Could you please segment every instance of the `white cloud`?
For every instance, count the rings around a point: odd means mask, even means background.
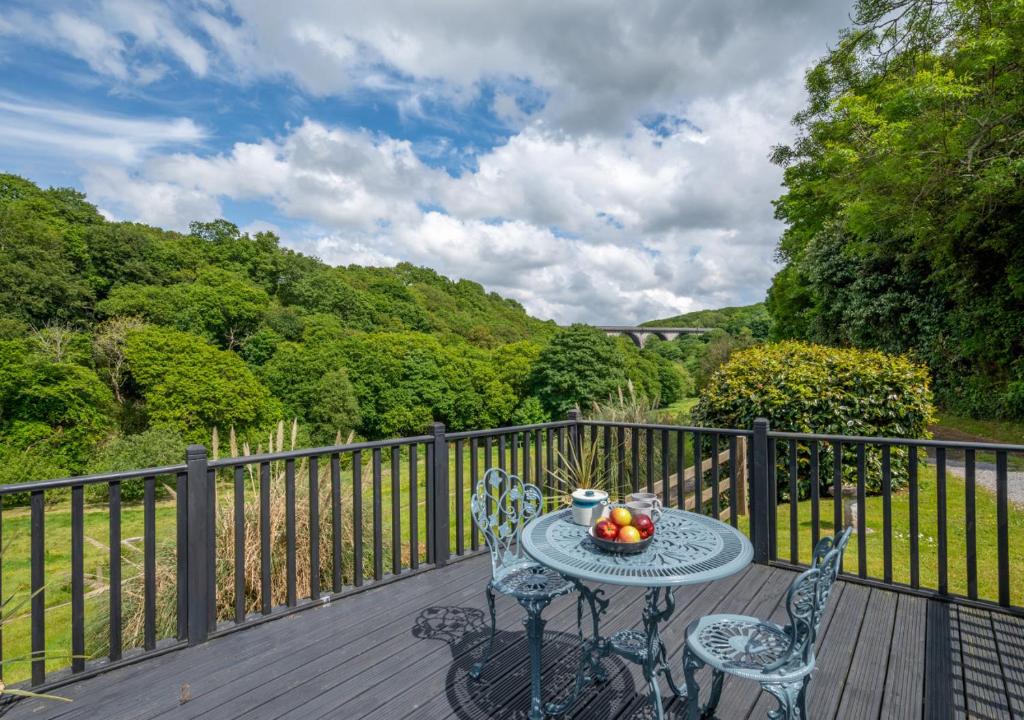
[[[45,151],[61,153],[66,157],[81,160],[114,160],[127,164],[135,163],[159,148],[196,144],[204,139],[205,132],[189,118],[153,119],[123,117],[109,114],[88,112],[57,105],[45,105],[32,102],[18,96],[0,93],[0,146],[11,152],[25,152],[27,147],[40,156]]]

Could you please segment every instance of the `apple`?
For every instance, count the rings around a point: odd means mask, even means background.
[[[642,538],[646,539],[652,535],[654,531],[654,524],[650,517],[646,515],[637,515],[633,520],[633,525],[639,532]]]
[[[641,539],[641,533],[637,528],[629,525],[620,528],[618,532],[618,539],[620,542],[631,543],[639,542]]]
[[[614,523],[607,519],[602,519],[597,522],[594,528],[595,536],[607,540],[615,540],[619,533],[619,529]]]
[[[632,522],[632,516],[628,509],[624,507],[615,507],[610,514],[610,520],[620,527],[630,526]]]

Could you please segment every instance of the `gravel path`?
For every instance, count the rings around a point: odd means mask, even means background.
[[[1024,471],[1007,471],[1007,494],[1009,502],[1024,507]],[[996,489],[996,468],[993,463],[975,462],[975,476],[977,484],[986,488],[995,493]],[[965,466],[962,460],[949,458],[946,465],[949,472],[956,475],[962,479],[966,476]],[[929,459],[934,462],[933,458]]]

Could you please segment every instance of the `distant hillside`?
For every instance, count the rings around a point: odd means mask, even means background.
[[[468,280],[451,280],[430,269],[400,262],[396,267],[333,266],[284,247],[272,232],[245,233],[227,220],[191,224],[188,234],[104,218],[80,192],[65,188],[44,189],[18,176],[0,174],[0,484],[102,470],[180,463],[186,441],[209,442],[214,427],[225,440],[232,430],[255,449],[267,446],[269,432],[281,421],[297,420],[297,443],[325,445],[352,432],[365,439],[416,434],[436,420],[455,430],[537,422],[608,397],[615,387],[631,380],[641,396],[670,401],[681,394],[680,377],[668,359],[582,325],[564,329],[529,316],[520,304]]]
[[[647,326],[666,326],[720,328],[732,335],[743,335],[745,330],[756,340],[766,340],[771,322],[765,304],[761,302],[752,305],[701,310],[671,317],[643,322]]]

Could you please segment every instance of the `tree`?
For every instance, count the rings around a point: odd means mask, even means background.
[[[615,339],[606,336],[604,332],[587,325],[575,324],[558,331],[537,358],[532,373],[532,388],[545,410],[555,417],[563,417],[571,408],[590,405],[593,401],[607,399],[617,388],[626,385],[626,360]]]
[[[234,427],[240,430],[265,428],[281,416],[282,407],[236,354],[209,346],[203,338],[168,328],[146,326],[128,334],[124,350],[131,379],[143,399],[150,425],[171,427],[187,438],[205,440],[212,427],[228,428]]]
[[[775,148],[772,159],[784,167],[786,192],[776,203],[776,215],[787,224],[778,251],[785,265],[774,281],[768,299],[775,337],[798,337],[896,352],[913,351],[928,362],[935,376],[937,397],[948,407],[977,414],[1024,417],[1024,280],[1024,81],[1019,68],[1024,46],[1024,6],[1011,0],[930,3],[925,0],[862,0],[856,4],[853,28],[842,34],[839,44],[807,76],[808,106],[794,118],[799,134],[795,144]]]

